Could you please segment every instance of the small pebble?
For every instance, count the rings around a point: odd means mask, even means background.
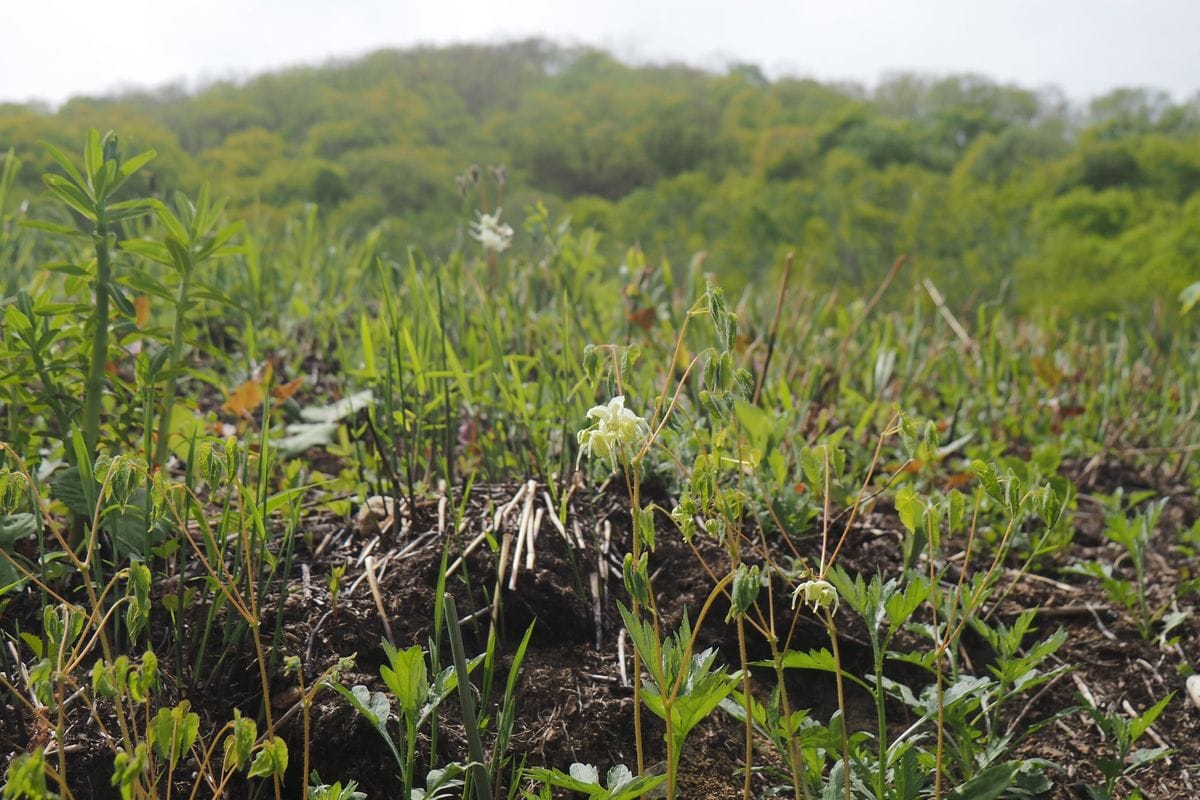
[[[1193,705],[1200,709],[1200,675],[1191,675],[1186,682],[1186,691]]]

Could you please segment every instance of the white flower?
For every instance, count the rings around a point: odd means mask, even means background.
[[[649,432],[649,427],[644,419],[625,407],[623,396],[616,396],[606,404],[595,406],[587,412],[587,417],[595,422],[589,427],[578,432],[577,438],[581,447],[580,458],[585,455],[609,459],[615,467],[617,454],[623,448],[628,449],[639,445]]]
[[[485,250],[498,253],[508,249],[511,245],[514,232],[510,226],[499,222],[501,209],[497,208],[496,212],[490,215],[479,211],[479,219],[470,224],[470,235],[482,244]]]
[[[798,585],[793,594],[793,606],[802,598],[805,603],[811,606],[813,611],[823,608],[836,612],[839,602],[839,597],[836,589],[828,580],[807,580]]]

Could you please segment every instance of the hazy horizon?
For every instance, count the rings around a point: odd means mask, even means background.
[[[0,52],[0,102],[38,102],[56,106],[73,96],[102,96],[181,85],[190,92],[221,80],[243,81],[265,72],[355,58],[379,49],[498,43],[536,37],[567,45],[597,46],[630,63],[680,62],[715,71],[735,62],[754,63],[772,78],[790,76],[857,83],[870,88],[894,73],[944,75],[969,73],[1030,89],[1057,88],[1076,104],[1121,88],[1159,88],[1179,103],[1200,95],[1200,59],[1195,54],[1194,31],[1200,30],[1200,3],[1172,0],[1136,4],[1119,0],[1062,0],[1050,4],[1023,0],[998,5],[965,0],[898,0],[886,3],[852,0],[834,8],[822,3],[756,0],[738,5],[736,16],[723,13],[720,4],[621,0],[598,7],[568,7],[545,0],[516,0],[501,9],[453,1],[430,6],[372,0],[347,0],[334,16],[317,0],[262,0],[241,5],[232,0],[179,1],[168,18],[155,0],[111,0],[104,16],[71,22],[86,6],[77,0],[50,0],[4,10],[13,30],[42,34],[13,37]]]

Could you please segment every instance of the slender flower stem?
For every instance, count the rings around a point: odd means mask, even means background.
[[[627,481],[627,487],[631,501],[631,547],[633,562],[638,564],[641,554],[641,539],[638,529],[637,521],[640,510],[640,487],[636,467],[636,461],[632,462],[622,453],[622,461]],[[640,655],[635,646],[633,654],[634,724],[636,757],[638,774],[645,775],[645,765],[641,710],[641,677],[642,667]],[[632,613],[637,618],[640,614],[640,603],[637,596],[631,596]]]
[[[842,715],[842,746],[844,794],[846,800],[851,800],[851,769],[849,749],[848,727],[846,720],[846,705],[840,655],[837,632],[833,617],[833,612],[825,608],[825,620],[835,665],[835,676],[838,707]]]
[[[876,778],[876,797],[880,800],[884,800],[886,793],[886,776],[888,765],[888,753],[887,726],[883,677],[884,653],[886,642],[882,645],[876,640],[877,634],[871,637],[874,653],[874,665],[875,687],[874,696],[876,708],[878,732],[878,768]]]
[[[806,781],[806,769],[799,748],[798,738],[790,733],[790,726],[792,715],[789,696],[787,692],[783,664],[783,654],[779,649],[773,637],[770,642],[772,650],[772,658],[777,684],[780,688],[780,700],[783,720],[789,726],[787,739],[789,763],[793,786],[794,800],[812,800]]]
[[[736,619],[739,651],[739,659],[742,671],[743,693],[745,700],[745,756],[743,790],[743,800],[749,800],[751,793],[751,787],[753,752],[753,720],[750,712],[751,694],[751,687],[746,644],[745,627],[743,615],[739,614]]]

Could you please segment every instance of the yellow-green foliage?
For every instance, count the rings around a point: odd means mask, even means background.
[[[676,65],[631,67],[600,51],[531,40],[503,45],[380,51],[360,59],[263,75],[241,84],[219,83],[190,94],[175,87],[111,98],[76,98],[54,112],[34,106],[0,106],[0,152],[12,147],[23,163],[13,200],[40,196],[39,176],[51,168],[39,140],[70,148],[89,127],[118,130],[130,148],[157,150],[159,159],[131,190],[165,196],[208,180],[236,214],[278,225],[312,203],[332,227],[360,237],[384,221],[383,244],[399,253],[412,244],[445,252],[465,216],[452,179],[471,163],[507,165],[506,218],[519,225],[524,206],[538,200],[599,230],[611,258],[638,242],[651,260],[684,263],[699,250],[730,289],[755,282],[793,249],[820,283],[873,291],[897,255],[908,254],[914,277],[930,277],[954,305],[1003,299],[1024,310],[1057,309],[1076,316],[1116,310],[1146,315],[1159,306],[1174,316],[1178,292],[1200,277],[1195,251],[1196,190],[1200,187],[1200,103],[1177,104],[1155,90],[1119,90],[1094,100],[1082,114],[1052,92],[1037,92],[973,77],[892,76],[875,89],[787,78],[770,81],[753,65],[734,65],[721,74]]]

